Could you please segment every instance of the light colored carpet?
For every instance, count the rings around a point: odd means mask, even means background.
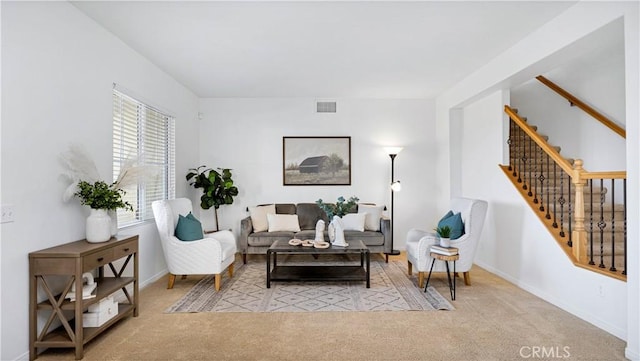
[[[168,314],[163,312],[187,293],[203,277],[191,276],[184,280],[177,279],[174,289],[168,290],[166,276],[140,291],[140,316],[124,319],[86,345],[83,361],[131,360],[142,361],[167,360],[294,361],[402,361],[435,360],[458,361],[483,360],[538,360],[543,358],[533,357],[532,350],[543,348],[563,351],[566,346],[570,355],[564,360],[624,360],[625,342],[519,288],[497,276],[475,266],[471,272],[471,287],[459,281],[455,301],[451,302],[457,310],[449,312],[243,312],[180,313]],[[74,360],[74,349],[49,349],[38,357],[37,361]],[[430,281],[443,296],[449,293],[445,274],[436,274]],[[251,255],[248,263],[264,265],[264,256]],[[390,259],[406,261],[402,255]],[[225,273],[222,283],[230,281]],[[236,268],[243,262],[238,256]],[[416,281],[415,272],[409,279]]]
[[[372,261],[371,265],[370,288],[366,288],[364,282],[272,282],[270,288],[266,287],[265,264],[255,262],[239,267],[231,280],[224,283],[219,293],[213,288],[213,276],[207,276],[200,281],[183,297],[165,312],[171,313],[178,312],[317,312],[340,311],[402,311],[453,310],[453,306],[434,288],[430,286],[425,294],[414,282],[406,276],[406,267],[404,262],[394,261],[387,263],[383,261]],[[313,262],[328,263],[320,259]],[[290,262],[278,262],[281,264]]]

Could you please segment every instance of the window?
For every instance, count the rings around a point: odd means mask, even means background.
[[[113,173],[114,181],[119,175],[122,168],[132,159],[138,159],[138,164],[151,167],[154,171],[152,177],[147,177],[145,181],[129,187],[125,188],[126,193],[124,199],[133,205],[133,211],[118,209],[118,223],[120,227],[137,223],[154,218],[150,204],[155,200],[175,198],[175,157],[174,118],[164,112],[143,103],[114,89],[113,94]]]

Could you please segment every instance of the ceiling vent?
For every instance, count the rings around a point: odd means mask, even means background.
[[[317,113],[336,113],[337,105],[335,101],[318,101],[317,104],[316,109]]]

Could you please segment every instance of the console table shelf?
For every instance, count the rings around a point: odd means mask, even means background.
[[[78,241],[30,253],[29,258],[30,305],[29,322],[30,361],[37,357],[38,348],[60,347],[65,348],[75,348],[75,360],[83,359],[83,345],[123,318],[133,315],[137,318],[139,310],[138,259],[138,235],[132,236],[120,236],[103,243],[90,243],[85,240]],[[91,305],[120,290],[125,294],[126,302],[118,304],[118,314],[98,327],[83,327],[83,313]],[[82,274],[98,270],[96,297],[71,301],[64,298],[74,285],[76,290],[82,290],[83,283]],[[53,293],[47,281],[48,276],[67,276],[67,281],[62,292]],[[37,329],[39,311],[44,311],[43,316],[49,315],[41,331]],[[123,277],[124,270],[132,259],[133,277]],[[39,285],[48,298],[38,303],[38,293]],[[109,266],[114,276],[104,277],[104,266]],[[119,270],[112,263],[123,258],[124,262]],[[68,320],[62,311],[73,311],[74,316]],[[62,324],[54,330],[49,329],[56,319]],[[128,286],[134,288],[131,295]]]

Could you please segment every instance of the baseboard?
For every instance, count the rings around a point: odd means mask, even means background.
[[[639,354],[637,350],[630,350],[627,346],[625,349],[625,357],[630,360],[635,361],[636,361],[640,360],[640,352]]]
[[[564,310],[585,321],[590,323],[614,336],[626,341],[627,333],[627,329],[622,329],[604,320],[598,318],[572,305],[568,304],[557,298],[543,291],[509,275],[493,267],[481,262],[476,262],[475,264],[488,271],[512,283],[522,289]]]

